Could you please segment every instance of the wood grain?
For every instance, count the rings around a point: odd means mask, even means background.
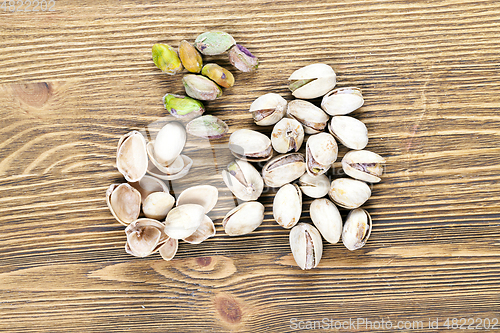
[[[450,331],[441,326],[446,318],[500,318],[500,122],[498,97],[500,93],[500,4],[496,1],[445,0],[441,1],[354,0],[332,1],[162,1],[87,1],[72,2],[56,1],[55,12],[0,12],[0,245],[0,332],[292,332],[291,320],[345,320],[363,318],[372,321],[424,321],[425,327],[410,332]],[[166,263],[157,255],[142,259],[131,257],[124,252],[125,233],[107,210],[104,193],[110,184],[124,181],[115,168],[116,145],[120,136],[134,129],[142,130],[166,116],[160,99],[166,92],[183,93],[180,76],[165,76],[151,62],[150,46],[158,41],[176,46],[183,39],[192,41],[201,31],[226,30],[261,59],[257,73],[233,72],[237,83],[218,100],[207,103],[207,112],[226,120],[231,132],[239,128],[256,128],[247,109],[259,95],[275,91],[291,101],[286,79],[296,68],[319,61],[332,65],[338,76],[338,87],[355,86],[362,88],[366,104],[352,114],[367,124],[370,140],[368,148],[388,158],[383,182],[375,185],[366,207],[375,221],[372,234],[365,248],[350,253],[342,244],[326,245],[319,268],[304,273],[295,266],[288,244],[288,232],[272,221],[272,190],[260,199],[266,208],[264,224],[249,236],[233,237],[225,236],[220,221],[234,201],[218,175],[230,156],[224,150],[227,138],[214,142],[190,141],[187,148],[198,163],[188,179],[171,189],[177,193],[193,181],[212,183],[221,189],[221,201],[212,214],[217,226],[217,236],[197,246],[181,243],[175,260]],[[202,163],[211,148],[218,166]],[[388,331],[362,326],[345,332]],[[224,55],[209,58],[231,69]],[[440,329],[429,329],[428,320],[440,319]],[[303,221],[309,221],[309,199],[305,200]],[[330,176],[342,172],[338,161]],[[258,128],[268,135],[272,128]],[[341,146],[340,157],[348,151]]]

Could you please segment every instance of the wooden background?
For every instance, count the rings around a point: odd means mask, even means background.
[[[411,332],[430,332],[427,321],[438,319],[442,330],[445,318],[500,318],[500,147],[500,101],[500,2],[492,1],[449,0],[445,1],[350,0],[338,1],[159,1],[55,1],[54,13],[0,13],[0,332],[290,332],[292,320],[343,320],[363,318],[373,321],[424,321],[426,328]],[[262,226],[250,235],[232,238],[225,235],[220,222],[224,207],[214,211],[218,235],[199,246],[182,243],[174,261],[164,262],[157,254],[140,260],[124,252],[125,234],[106,207],[105,190],[112,183],[124,181],[115,168],[115,150],[119,136],[166,117],[160,98],[167,92],[182,93],[181,75],[170,77],[156,69],[151,59],[151,45],[159,41],[176,46],[183,38],[192,41],[200,33],[210,30],[225,30],[259,57],[261,64],[257,73],[237,73],[223,55],[214,59],[234,72],[237,84],[216,101],[207,103],[208,112],[227,121],[231,132],[238,128],[256,128],[248,112],[249,104],[262,93],[277,92],[291,100],[286,78],[297,68],[316,62],[328,63],[337,71],[339,87],[355,85],[363,89],[366,105],[352,114],[368,125],[370,141],[367,148],[385,156],[388,161],[383,182],[373,187],[373,195],[366,206],[375,221],[371,238],[364,248],[350,253],[342,244],[326,245],[319,268],[303,272],[294,265],[288,243],[288,232],[272,221],[272,194],[265,194],[266,218]],[[223,189],[222,181],[191,173],[191,181],[216,183]],[[304,204],[304,221],[308,220],[309,199]],[[343,332],[370,331],[363,326]]]

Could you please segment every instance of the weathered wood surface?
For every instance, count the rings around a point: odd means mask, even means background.
[[[108,1],[56,2],[53,13],[0,13],[0,272],[0,332],[292,332],[291,319],[308,320],[363,318],[373,321],[423,320],[429,333],[428,320],[439,318],[441,327],[446,318],[500,318],[500,185],[499,111],[500,77],[500,3],[496,1],[301,1]],[[365,105],[353,114],[368,125],[370,140],[368,148],[387,157],[388,162],[383,182],[373,187],[373,196],[366,206],[375,222],[369,243],[362,249],[351,253],[340,244],[326,246],[319,268],[302,273],[294,264],[288,245],[288,232],[272,221],[271,194],[262,197],[266,207],[266,222],[253,233],[236,239],[224,235],[219,218],[227,212],[223,206],[214,212],[218,235],[198,246],[182,243],[174,261],[164,262],[156,255],[140,260],[124,253],[124,229],[111,217],[103,197],[109,184],[123,181],[113,164],[118,137],[133,129],[140,129],[166,116],[160,98],[167,92],[182,93],[181,76],[168,77],[159,72],[151,61],[150,48],[155,41],[176,45],[183,39],[193,40],[200,32],[217,29],[226,31],[261,58],[261,66],[255,74],[235,73],[237,83],[218,100],[207,104],[208,112],[228,121],[231,130],[255,127],[247,110],[253,99],[266,92],[277,92],[292,100],[285,81],[294,69],[317,61],[332,64],[338,75],[338,87],[356,85],[364,91]],[[340,331],[370,331],[363,326]],[[224,56],[214,59],[229,68]],[[223,187],[220,178],[206,180]],[[307,221],[308,200],[304,216]]]

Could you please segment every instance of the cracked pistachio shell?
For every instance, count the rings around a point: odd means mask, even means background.
[[[110,185],[106,192],[106,201],[109,209],[118,222],[126,226],[137,219],[139,217],[141,204],[141,194],[137,190],[127,183],[115,184]]]
[[[225,232],[230,236],[235,236],[247,234],[253,231],[260,226],[264,218],[264,206],[260,202],[254,201],[249,201],[239,205],[227,213],[222,222]]]
[[[183,67],[181,62],[175,50],[170,46],[166,44],[154,44],[152,48],[152,57],[154,62],[157,67],[167,74],[172,75],[176,74],[182,71]]]
[[[321,132],[326,127],[329,117],[323,110],[317,107],[313,104],[307,101],[297,99],[292,101],[288,103],[287,114],[289,117],[294,119],[300,122],[304,126],[304,130],[306,134],[315,134]]]
[[[308,196],[312,198],[321,198],[327,195],[330,188],[330,181],[327,176],[323,174],[318,176],[313,176],[308,173],[304,173],[299,179],[299,186],[303,193]]]
[[[210,115],[205,115],[192,120],[186,125],[186,131],[190,134],[199,137],[210,139],[217,139],[222,137],[226,134],[228,130],[228,126],[225,122],[218,118],[214,116]]]
[[[178,240],[176,239],[170,238],[159,248],[159,252],[161,256],[164,260],[168,261],[172,260],[176,253],[178,249]]]
[[[227,170],[223,170],[222,173],[223,180],[228,188],[238,199],[246,201],[257,200],[263,191],[264,185],[263,179],[257,169],[247,162],[242,160],[236,160],[227,165]]]
[[[170,94],[166,94],[163,98],[164,107],[171,115],[177,118],[189,120],[202,115],[205,111],[203,103],[199,101],[189,97],[180,95]]]
[[[188,237],[183,239],[185,242],[192,244],[199,244],[205,240],[211,237],[215,236],[216,232],[215,226],[212,220],[206,215],[205,215],[203,220],[199,227],[198,228],[192,235]]]
[[[180,155],[172,165],[172,167],[162,168],[163,171],[159,170],[150,160],[147,171],[150,175],[163,180],[174,180],[179,179],[187,175],[190,169],[193,164],[193,160],[185,155]],[[182,168],[178,168],[181,164],[177,160],[182,160]]]
[[[337,158],[338,151],[338,147],[334,138],[331,134],[325,133],[324,132],[309,136],[306,145],[306,158],[307,172],[313,176],[317,176],[323,174],[328,171]]]
[[[252,114],[255,123],[260,126],[267,126],[272,125],[276,123],[283,118],[285,114],[287,105],[287,101],[283,97],[278,94],[274,93],[268,93],[257,98],[251,105],[249,110]]]
[[[145,199],[149,194],[156,192],[169,192],[168,188],[164,182],[157,178],[149,175],[146,175],[137,182],[128,183],[140,192],[141,198],[143,204]]]
[[[340,239],[342,232],[342,219],[339,211],[335,204],[326,198],[317,199],[312,202],[310,206],[310,213],[311,219],[318,230],[326,241],[332,244],[337,243]]]
[[[124,176],[127,181],[132,182],[137,182],[145,175],[147,167],[147,162],[146,141],[143,135],[137,131],[132,131],[121,137],[118,143],[116,162],[118,171]]]
[[[201,73],[215,82],[219,85],[225,88],[233,87],[235,81],[234,77],[231,72],[217,64],[210,63],[203,66]]]
[[[195,99],[200,100],[207,101],[214,100],[222,95],[222,91],[218,85],[209,79],[201,75],[188,74],[183,77],[182,81],[187,95]]]
[[[143,218],[135,221],[128,225],[125,231],[127,238],[127,242],[125,246],[126,252],[137,257],[145,257],[157,251],[170,238],[163,232],[164,225],[155,219]]]
[[[322,109],[327,113],[332,116],[339,115],[344,115],[350,113],[359,108],[363,105],[364,101],[361,92],[360,88],[350,87],[341,88],[331,91],[323,97],[321,105]]]
[[[234,156],[240,159],[247,160],[252,162],[265,161],[269,160],[272,156],[272,149],[271,140],[265,135],[257,131],[245,129],[239,129],[232,133],[229,139],[229,149]]]
[[[352,149],[359,150],[365,148],[368,142],[368,132],[366,127],[363,122],[359,120],[349,116],[334,116],[331,120],[328,127],[329,132],[341,143],[346,147]]]
[[[348,215],[342,231],[342,240],[347,249],[352,251],[360,248],[364,246],[369,237],[371,233],[372,227],[372,221],[371,217],[367,211],[363,209],[358,208],[351,211]]]
[[[306,165],[304,155],[300,153],[291,153],[277,156],[266,163],[262,169],[262,176],[266,185],[273,187],[280,187],[288,183],[289,183],[303,175],[306,171]]]
[[[271,140],[273,148],[279,153],[286,153],[290,151],[297,152],[300,148],[303,142],[304,136],[304,131],[303,127],[297,120],[289,118],[284,118],[279,121],[274,127],[271,136]]]
[[[215,55],[222,54],[235,44],[235,40],[232,36],[225,32],[219,31],[211,31],[200,34],[196,39],[194,45],[202,54],[207,55]]]
[[[293,256],[298,266],[303,270],[315,268],[319,263],[321,259],[323,250],[323,245],[320,233],[318,231],[314,226],[304,223],[299,223],[290,231],[289,240]]]
[[[185,204],[171,209],[167,215],[165,222],[165,233],[170,237],[176,239],[182,239],[191,236],[198,228],[204,219],[205,213],[205,209],[203,206],[195,204]]]
[[[369,186],[364,182],[358,180],[347,178],[339,178],[332,181],[330,188],[329,193],[328,193],[332,201],[343,208],[354,209],[359,207],[367,201],[371,195],[371,191]]]
[[[300,218],[302,211],[302,198],[301,191],[296,184],[286,184],[279,189],[276,194],[274,198],[273,205],[273,216],[276,222],[282,227],[287,229],[291,228],[297,224]]]
[[[157,220],[164,220],[168,213],[172,208],[175,202],[174,197],[167,192],[155,192],[148,195],[145,199],[143,205],[143,212],[146,217]]]
[[[199,185],[190,187],[181,192],[182,193],[178,196],[176,205],[178,206],[186,204],[197,204],[203,206],[205,210],[205,214],[211,211],[215,206],[218,200],[218,190],[215,186],[207,185]]]
[[[301,68],[292,73],[288,80],[290,81],[289,87],[294,97],[304,99],[313,99],[324,95],[335,87],[336,83],[336,75],[331,66],[319,63],[317,64],[312,64]]]
[[[202,57],[195,47],[185,40],[182,40],[179,45],[179,56],[182,63],[186,69],[190,72],[194,73],[198,73],[201,71],[203,64]]]
[[[381,178],[380,177],[383,173],[383,165],[386,161],[382,156],[367,150],[357,150],[355,151],[350,151],[342,158],[342,168],[347,175],[360,180],[372,183],[380,182]]]
[[[175,122],[170,122],[163,126],[156,136],[155,140],[151,142],[152,146],[152,151],[149,146],[150,158],[156,165],[158,164],[165,167],[170,167],[179,156],[183,149],[186,142],[186,132],[182,124]]]
[[[243,72],[251,72],[257,69],[259,64],[258,58],[253,55],[248,49],[241,45],[237,44],[230,49],[229,54],[229,60],[231,64],[239,70]]]

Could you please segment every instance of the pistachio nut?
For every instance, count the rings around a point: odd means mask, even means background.
[[[203,220],[199,227],[198,228],[192,235],[188,237],[183,239],[185,242],[192,244],[199,244],[205,240],[211,237],[215,236],[216,232],[215,226],[212,220],[206,215],[205,215]]]
[[[372,221],[371,217],[367,211],[363,209],[359,208],[351,211],[348,215],[342,231],[342,240],[347,249],[352,251],[360,248],[364,246],[369,237],[371,233],[372,227]]]
[[[203,221],[205,215],[204,213],[205,209],[203,206],[195,204],[183,204],[185,205],[178,206],[170,210],[166,218],[164,232],[170,237],[176,239],[181,239],[189,237],[196,231]]]
[[[274,127],[271,136],[271,142],[274,149],[279,153],[286,153],[290,151],[297,152],[300,148],[303,142],[304,136],[304,128],[297,120],[289,118],[284,118],[279,121]]]
[[[181,62],[175,50],[170,46],[166,44],[154,44],[152,48],[152,55],[153,61],[157,67],[167,74],[172,75],[176,74],[182,71],[183,67]]]
[[[143,205],[143,212],[146,217],[157,220],[164,220],[168,213],[172,208],[175,202],[174,197],[167,192],[155,192],[148,195],[145,199]]]
[[[186,132],[182,124],[175,122],[170,122],[163,126],[161,130],[157,134],[155,140],[149,143],[147,148],[151,160],[158,168],[157,164],[166,167],[171,166],[178,158],[183,149],[186,142]]]
[[[326,126],[329,119],[328,115],[321,109],[317,107],[313,104],[307,101],[297,99],[292,101],[288,103],[287,114],[290,118],[296,119],[298,121],[304,126],[304,130],[306,134],[315,134],[321,132]]]
[[[348,116],[334,116],[331,120],[328,127],[330,133],[343,144],[347,148],[359,150],[365,148],[368,142],[368,132],[366,127],[364,123],[355,118]]]
[[[234,77],[231,72],[215,63],[210,63],[203,66],[201,73],[215,82],[219,85],[225,88],[233,87],[235,81]]]
[[[307,172],[313,176],[317,176],[323,174],[328,171],[337,158],[338,151],[338,147],[334,137],[330,134],[322,132],[309,137],[306,144],[306,158]]]
[[[132,131],[121,137],[118,143],[116,162],[118,170],[125,178],[128,182],[137,182],[145,175],[148,163],[147,158],[146,145],[146,141],[143,135],[137,131]]]
[[[336,84],[336,75],[331,66],[319,63],[317,64],[312,64],[301,68],[292,73],[288,80],[290,81],[289,88],[292,92],[293,96],[304,99],[313,99],[322,96],[334,88]]]
[[[218,200],[218,190],[215,186],[207,185],[200,185],[196,186],[190,187],[181,192],[182,193],[178,196],[176,205],[178,206],[186,204],[197,204],[203,206],[205,210],[205,214],[211,211],[215,206]]]
[[[126,226],[137,219],[139,217],[141,204],[141,193],[127,183],[115,184],[110,185],[106,192],[106,201],[109,209],[118,222]]]
[[[178,159],[182,159],[182,164],[183,166],[181,170],[174,166],[179,165],[176,160],[173,164],[173,166],[165,169],[163,168],[161,169],[168,172],[164,172],[160,170],[150,161],[147,171],[150,175],[163,180],[174,180],[179,179],[187,175],[190,169],[193,164],[193,160],[185,155],[180,155]]]
[[[282,97],[278,94],[274,93],[268,93],[257,98],[251,105],[249,110],[252,114],[254,121],[257,125],[264,126],[272,125],[276,123],[284,117],[286,111],[287,101]]]
[[[205,115],[192,120],[186,125],[186,131],[190,134],[198,137],[210,139],[217,139],[222,137],[226,134],[228,130],[228,126],[225,122],[218,118],[214,116],[210,115]]]
[[[198,73],[201,71],[203,64],[202,57],[195,47],[185,40],[182,40],[179,45],[179,56],[182,63],[186,69],[190,72],[194,73]]]
[[[169,238],[158,250],[161,256],[164,260],[168,261],[172,260],[176,253],[177,253],[178,247],[178,241],[177,239]]]
[[[125,246],[126,252],[137,257],[145,257],[157,251],[169,238],[164,231],[164,225],[158,221],[153,219],[143,218],[135,221],[128,225],[125,231],[127,238],[127,242]]]
[[[209,79],[201,75],[192,74],[188,74],[183,77],[182,81],[187,95],[195,99],[205,101],[214,100],[222,95],[222,91],[218,85]]]
[[[254,201],[249,201],[239,205],[227,213],[222,222],[226,234],[230,236],[235,236],[247,234],[255,230],[263,222],[264,216],[264,206],[260,202]]]
[[[280,187],[288,183],[289,183],[303,175],[306,171],[306,165],[304,155],[300,153],[291,153],[277,156],[266,163],[262,169],[262,176],[266,185],[273,187]]]
[[[253,162],[266,161],[272,157],[273,150],[272,152],[271,140],[265,135],[257,131],[245,129],[239,129],[232,133],[229,139],[229,148],[232,154],[237,158]]]
[[[169,192],[168,188],[163,181],[155,177],[148,175],[143,176],[138,182],[128,183],[133,187],[141,193],[141,200],[143,204],[145,199],[149,194],[156,192]]]
[[[225,32],[217,31],[211,31],[200,34],[195,41],[195,46],[202,54],[207,55],[217,55],[223,53],[236,43],[232,36]]]
[[[342,167],[345,173],[350,176],[357,179],[372,183],[380,182],[383,171],[383,165],[386,161],[382,156],[367,150],[358,150],[354,151],[350,151],[342,158]]]
[[[276,194],[274,198],[273,205],[273,215],[276,222],[282,227],[287,229],[291,228],[297,224],[300,218],[302,211],[302,198],[301,191],[296,184],[286,184],[279,189]]]
[[[171,115],[177,118],[185,119],[189,120],[197,117],[202,115],[205,110],[204,105],[199,101],[189,97],[180,95],[170,94],[166,94],[163,98],[164,107]]]
[[[330,188],[329,193],[328,193],[332,201],[343,208],[354,209],[359,207],[367,201],[371,195],[371,191],[369,186],[364,182],[358,180],[347,178],[339,178],[332,181]]]
[[[231,64],[239,70],[243,72],[249,72],[253,71],[257,69],[259,64],[258,58],[253,55],[248,49],[241,45],[235,44],[229,51],[229,60]]]
[[[320,199],[316,199],[311,203],[310,208],[310,216],[312,221],[323,237],[328,243],[334,244],[338,242],[342,233],[342,219],[339,211],[335,204],[325,198]]]
[[[238,199],[246,201],[257,200],[260,196],[263,190],[264,184],[262,177],[255,167],[254,167],[248,162],[240,160],[235,160],[228,165],[226,170],[221,171],[224,182],[229,189]]]
[[[304,194],[312,198],[321,198],[327,195],[330,188],[330,181],[327,176],[323,174],[318,176],[313,176],[306,172],[299,179],[298,185]]]
[[[300,223],[291,229],[289,237],[290,245],[294,259],[299,267],[303,270],[315,268],[319,263],[321,259],[323,250],[323,245],[320,233],[318,231],[314,226],[304,223]]]
[[[361,92],[360,88],[350,87],[336,89],[331,91],[323,97],[321,105],[322,109],[330,115],[334,116],[337,115],[345,115],[359,108],[363,105],[364,101]]]

